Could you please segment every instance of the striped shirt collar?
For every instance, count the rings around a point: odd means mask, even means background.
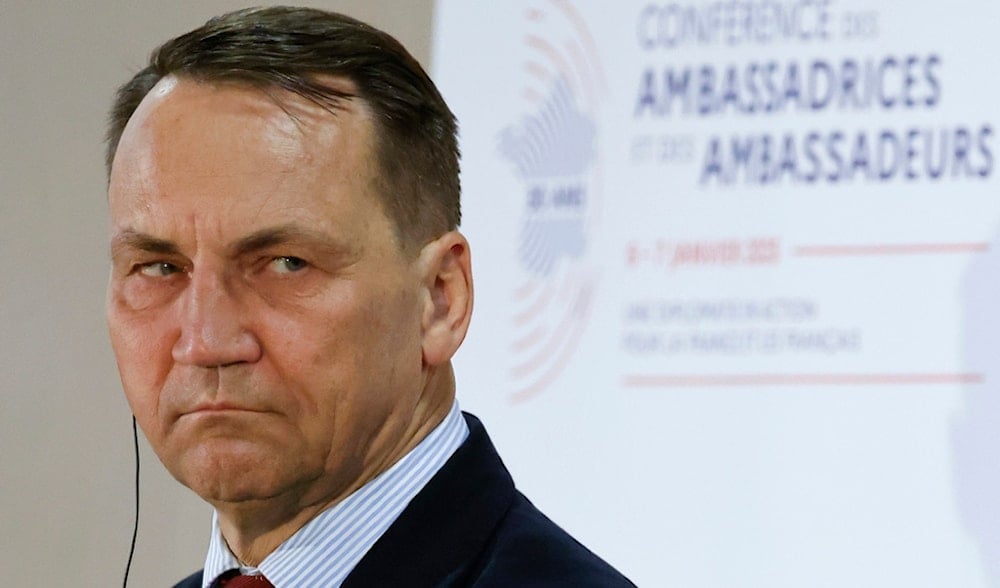
[[[456,401],[446,418],[414,448],[390,468],[332,507],[324,511],[300,529],[264,559],[258,568],[242,568],[242,573],[249,574],[263,573],[276,588],[304,586],[338,587],[377,540],[397,518],[412,499],[453,454],[470,433]],[[204,568],[202,587],[207,588],[222,572],[242,566],[224,542],[218,522],[218,515],[214,512],[211,538]]]

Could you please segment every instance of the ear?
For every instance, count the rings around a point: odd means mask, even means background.
[[[464,340],[471,317],[473,301],[473,291],[469,245],[465,237],[456,231],[451,231],[426,245],[420,252],[419,259],[425,293],[422,320],[422,352],[425,365],[440,365],[449,361]]]

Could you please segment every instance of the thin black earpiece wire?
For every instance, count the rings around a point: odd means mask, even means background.
[[[135,510],[134,525],[130,548],[123,581],[123,588],[127,588],[129,573],[133,559],[136,545],[139,521],[139,495],[140,473],[140,462],[137,423],[133,415],[132,421],[135,462]]]

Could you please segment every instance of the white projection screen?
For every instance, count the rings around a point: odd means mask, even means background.
[[[483,417],[522,489],[553,518],[642,586],[721,587],[1000,587],[1000,399],[998,392],[1000,341],[1000,192],[997,185],[1000,107],[1000,3],[981,1],[768,0],[713,2],[518,0],[491,3],[439,0],[435,14],[434,76],[460,121],[463,156],[464,230],[472,243],[477,295],[473,328],[456,362],[462,407]]]

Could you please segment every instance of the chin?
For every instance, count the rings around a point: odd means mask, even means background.
[[[243,502],[273,498],[293,489],[302,475],[301,466],[294,459],[282,458],[254,444],[245,442],[233,443],[222,443],[215,441],[204,444],[180,461],[177,468],[169,468],[176,479],[208,502]]]
[[[295,485],[286,483],[280,483],[271,475],[262,476],[252,472],[235,473],[214,471],[212,472],[202,472],[197,475],[178,480],[185,485],[207,502],[214,504],[221,503],[234,503],[269,500],[288,492]]]

